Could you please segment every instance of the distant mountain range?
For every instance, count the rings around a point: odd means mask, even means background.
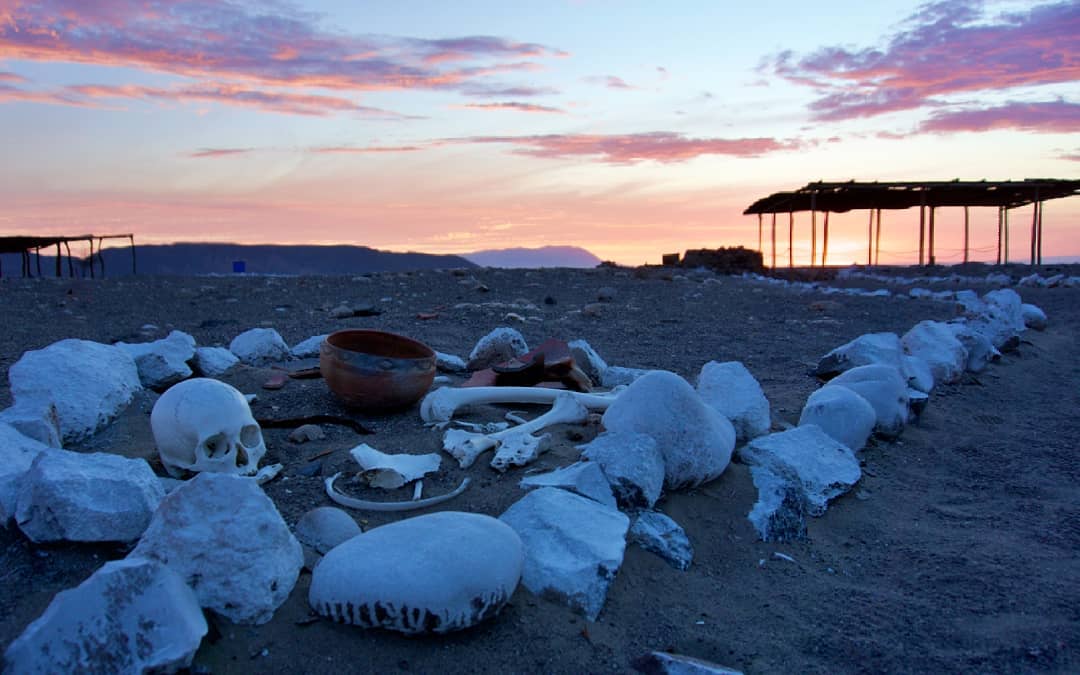
[[[585,249],[571,246],[548,246],[539,248],[517,248],[486,250],[462,255],[468,260],[478,265],[487,267],[520,268],[563,267],[570,268],[592,268],[601,263],[600,259]]]
[[[336,275],[443,268],[504,267],[593,267],[601,261],[581,248],[556,246],[534,249],[488,250],[462,256],[388,252],[361,246],[251,245],[208,243],[181,243],[164,245],[135,245],[135,267],[138,274],[189,276],[193,275],[245,273],[298,275],[313,274]],[[129,247],[106,248],[103,254],[106,277],[125,276],[132,274],[132,251]],[[21,257],[15,253],[0,256],[4,276],[19,276],[21,272]],[[55,274],[55,257],[42,255],[41,270],[44,277]],[[76,259],[75,268],[89,277],[89,263]],[[31,271],[37,275],[37,260],[31,255]],[[62,261],[62,272],[68,275],[67,259]],[[100,263],[95,256],[95,271],[100,274]]]

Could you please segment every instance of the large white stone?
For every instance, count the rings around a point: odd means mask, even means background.
[[[628,541],[658,555],[678,570],[687,570],[693,560],[693,548],[683,528],[667,515],[656,511],[645,511],[638,516],[629,530]]]
[[[320,353],[320,349],[322,344],[328,336],[328,333],[311,337],[293,346],[290,351],[293,357],[298,359],[318,357]]]
[[[295,529],[295,535],[301,543],[312,548],[319,554],[324,554],[338,545],[362,533],[361,528],[350,514],[337,507],[321,506],[310,510],[303,515],[297,523]]]
[[[42,400],[36,400],[28,403],[18,404],[0,411],[0,423],[8,424],[20,433],[50,447],[57,448],[62,447],[62,442],[60,437],[58,412],[52,403]]]
[[[134,541],[142,535],[165,494],[162,485],[145,460],[128,458],[108,453],[85,454],[53,449],[38,455],[22,479],[16,507],[15,519],[20,529],[34,542],[70,541],[92,542],[107,541]]]
[[[242,333],[234,338],[229,346],[229,350],[245,364],[253,366],[265,366],[269,364],[288,360],[291,355],[290,349],[280,334],[272,328],[255,328]]]
[[[967,359],[965,365],[966,370],[976,373],[983,371],[989,363],[1000,359],[1001,355],[989,336],[978,328],[978,324],[961,319],[947,324],[967,351]]]
[[[599,465],[608,481],[620,506],[624,508],[651,508],[659,498],[662,492],[665,475],[664,459],[657,447],[656,441],[649,435],[629,432],[620,434],[606,430],[589,443],[578,447],[583,457]]]
[[[820,359],[814,374],[823,378],[830,378],[854,367],[875,364],[886,364],[902,369],[902,361],[904,353],[900,338],[896,333],[888,332],[863,334],[849,342],[834,349]]]
[[[521,579],[525,553],[521,537],[505,523],[485,515],[456,512],[441,512],[415,517],[375,528],[330,550],[313,572],[309,594],[310,605],[320,614],[341,622],[366,627],[379,627],[406,633],[445,633],[467,628],[497,614],[510,598]]]
[[[193,373],[188,364],[196,355],[196,341],[192,336],[181,331],[174,330],[164,339],[146,343],[129,343],[119,342],[114,345],[133,358],[137,366],[140,380],[144,387],[161,390],[190,377]]]
[[[6,527],[10,520],[14,517],[19,493],[27,473],[36,457],[43,452],[50,450],[50,447],[34,439],[27,437],[8,424],[0,423],[0,526]]]
[[[608,388],[613,388],[618,386],[629,385],[652,370],[647,369],[617,366],[610,366],[601,373],[601,386]]]
[[[807,512],[816,517],[826,511],[828,501],[849,490],[861,477],[859,463],[851,449],[829,436],[816,425],[805,425],[786,431],[760,437],[740,449],[740,455],[746,463],[763,467],[802,490],[807,504]]]
[[[202,377],[218,377],[224,374],[240,361],[230,350],[220,347],[201,347],[196,349],[194,364]]]
[[[443,372],[457,373],[467,370],[467,364],[461,357],[443,352],[435,351],[436,363],[436,367],[438,371]]]
[[[856,452],[864,447],[875,425],[877,418],[874,408],[861,396],[852,389],[842,386],[825,386],[812,393],[804,406],[799,421],[799,425],[814,424],[821,428],[827,434]]]
[[[520,481],[521,488],[553,487],[565,489],[613,508],[618,508],[610,485],[600,466],[593,462],[579,462],[550,472],[528,476]]]
[[[11,390],[17,406],[55,406],[61,439],[66,443],[82,440],[107,424],[128,405],[141,386],[135,361],[118,347],[83,340],[65,339],[38,350],[25,352],[9,371]]]
[[[1025,326],[1040,331],[1045,330],[1049,321],[1044,311],[1036,305],[1027,303],[1023,303],[1021,307],[1022,311],[1022,316]]]
[[[908,389],[906,380],[896,367],[888,365],[867,365],[850,369],[828,382],[825,387],[841,386],[852,390],[868,402],[875,412],[875,431],[884,437],[891,438],[898,436],[902,431],[908,419]],[[853,446],[852,450],[860,449]]]
[[[1015,333],[1022,333],[1026,328],[1023,316],[1022,300],[1019,294],[1011,289],[1006,288],[987,292],[983,297],[984,302],[997,308],[1008,322]]]
[[[669,488],[698,485],[718,477],[728,466],[736,438],[735,430],[728,419],[704,402],[694,389],[681,376],[665,371],[652,371],[635,381],[609,406],[602,419],[605,429],[618,433],[641,433],[652,436],[665,461],[665,485]]]
[[[273,503],[252,478],[203,471],[165,497],[138,545],[130,555],[151,558],[169,565],[193,588],[201,605],[237,623],[263,624],[270,620],[274,612],[286,599],[294,586],[303,562],[301,546],[285,524]]]
[[[511,359],[517,356],[527,353],[529,349],[526,341],[520,332],[513,328],[507,327],[500,327],[493,330],[478,341],[469,355],[467,366],[470,370],[479,370]]]
[[[750,468],[753,482],[758,492],[758,498],[748,515],[748,519],[754,527],[762,541],[771,542],[789,542],[803,540],[807,535],[806,520],[807,510],[806,494],[800,481],[780,476],[764,465],[755,465]]]
[[[767,433],[771,427],[770,406],[759,383],[740,361],[722,362],[710,361],[703,366],[698,376],[697,391],[704,401],[727,418],[734,427],[738,441],[743,442]]]
[[[209,629],[193,592],[176,573],[159,563],[138,557],[108,562],[77,587],[57,593],[46,609],[5,651],[5,673],[172,673],[189,667],[202,639]]]
[[[604,604],[608,587],[616,575],[623,559],[629,520],[625,514],[586,498],[558,488],[541,488],[531,492],[507,509],[499,518],[517,532],[525,545],[525,559],[522,582],[534,595],[558,599],[585,615],[588,620],[595,621]]]
[[[934,387],[934,377],[931,369],[928,363],[921,357],[908,354],[904,354],[902,361],[902,372],[907,380],[909,388],[928,394],[931,393]]]
[[[967,351],[963,345],[953,334],[951,330],[945,323],[927,320],[918,323],[902,336],[902,343],[907,353],[921,358],[929,365],[936,384],[943,383],[951,383],[957,381],[965,370],[967,359]]]

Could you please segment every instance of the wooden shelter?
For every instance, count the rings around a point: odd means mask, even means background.
[[[88,242],[90,247],[88,262],[91,279],[95,276],[95,256],[94,241],[98,241],[97,257],[102,278],[105,274],[105,262],[101,252],[105,239],[129,239],[132,256],[132,274],[136,272],[135,242],[133,234],[95,235],[87,234],[74,236],[0,236],[0,254],[17,253],[22,257],[22,275],[28,277],[33,275],[31,263],[31,253],[35,253],[37,275],[42,276],[41,261],[41,250],[55,246],[55,276],[62,277],[62,260],[61,245],[66,252],[69,276],[75,277],[75,269],[70,248],[71,242]]]
[[[774,193],[751,204],[743,214],[758,214],[759,248],[763,252],[763,215],[772,214],[772,267],[776,267],[776,215],[785,212],[789,215],[789,265],[793,258],[794,213],[806,211],[811,212],[811,267],[817,263],[817,212],[824,213],[821,264],[827,259],[829,214],[864,209],[869,210],[867,265],[877,264],[880,252],[881,211],[919,207],[919,265],[935,263],[935,210],[939,207],[964,207],[964,234],[963,261],[968,263],[969,247],[969,207],[998,207],[997,263],[1008,262],[1008,210],[1033,204],[1030,251],[1032,266],[1042,263],[1042,203],[1048,200],[1080,195],[1080,180],[1044,179],[1026,179],[1021,181],[985,181],[845,182],[813,182],[795,191]]]

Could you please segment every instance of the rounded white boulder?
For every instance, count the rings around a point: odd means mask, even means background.
[[[843,373],[829,382],[826,387],[845,387],[855,392],[869,403],[875,413],[876,421],[874,429],[883,436],[889,438],[898,436],[907,422],[909,397],[906,380],[895,367],[884,365],[868,365],[854,368]]]
[[[831,437],[855,451],[863,449],[876,423],[876,414],[873,407],[860,395],[847,387],[839,386],[826,386],[812,393],[804,406],[799,421],[799,426],[815,424]]]

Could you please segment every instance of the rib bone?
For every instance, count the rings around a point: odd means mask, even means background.
[[[569,395],[591,410],[600,411],[606,410],[625,387],[618,387],[608,392],[600,394],[590,394],[537,387],[473,387],[461,388],[443,387],[428,394],[421,403],[420,411],[422,420],[429,424],[449,421],[458,409],[472,405],[492,403],[524,403],[553,404],[559,396]]]
[[[401,502],[377,502],[357,499],[338,492],[334,487],[333,483],[342,474],[339,472],[325,479],[325,488],[328,496],[335,502],[343,506],[363,510],[389,512],[398,512],[419,509],[443,503],[463,493],[470,483],[470,479],[466,477],[456,489],[446,494],[428,498]]]

